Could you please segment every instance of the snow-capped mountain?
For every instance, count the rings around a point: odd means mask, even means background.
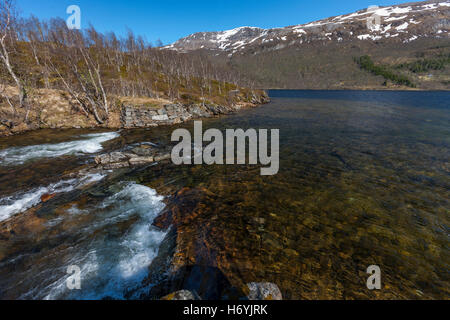
[[[441,1],[430,1],[418,2],[386,7],[372,7],[349,14],[329,18],[301,25],[270,29],[264,29],[253,27],[242,27],[231,30],[219,32],[199,32],[179,40],[165,48],[179,51],[210,50],[225,52],[230,55],[257,47],[263,47],[267,50],[276,50],[295,45],[317,41],[362,41],[366,40],[375,41],[380,41],[384,39],[392,39],[393,41],[410,42],[423,37],[450,38],[450,0]]]

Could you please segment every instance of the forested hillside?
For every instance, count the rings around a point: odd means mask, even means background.
[[[222,58],[221,62],[255,80],[256,84],[262,88],[315,89],[381,89],[444,90],[450,88],[450,65],[447,60],[450,53],[450,39],[441,39],[423,38],[410,43],[400,44],[389,40],[381,42],[363,41],[337,43],[329,41],[296,46],[274,51],[261,52],[255,55],[246,54],[234,56],[228,59]],[[383,72],[374,72],[357,62],[364,56],[368,56],[375,66],[384,70]],[[218,60],[217,56],[210,59]]]
[[[315,89],[406,89],[423,90],[450,89],[450,69],[448,65],[448,57],[450,53],[450,0],[429,0],[420,2],[413,2],[390,6],[366,8],[355,12],[298,25],[269,29],[263,29],[255,27],[242,27],[224,31],[195,33],[177,41],[165,48],[178,52],[200,52],[208,55],[215,65],[221,64],[244,74],[262,88]],[[371,67],[357,62],[364,56],[368,56],[373,63]]]
[[[123,101],[133,102],[133,98],[140,103],[158,104],[158,100],[187,103],[215,103],[225,105],[230,105],[237,101],[252,101],[256,92],[241,87],[253,85],[237,72],[215,66],[199,53],[186,54],[154,48],[141,37],[135,36],[130,29],[126,38],[120,38],[113,33],[101,34],[92,26],[83,30],[69,30],[64,20],[60,19],[41,21],[35,17],[23,18],[16,14],[17,9],[13,0],[0,0],[0,93],[1,117],[3,125],[14,126],[24,123],[40,121],[40,111],[54,101],[68,100],[74,113],[80,113],[100,125],[108,125],[111,113],[116,111]]]

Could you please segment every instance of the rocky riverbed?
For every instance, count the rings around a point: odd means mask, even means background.
[[[171,149],[172,145],[168,142],[147,142],[141,140],[137,142],[113,143],[121,133],[117,133],[82,134],[83,140],[45,145],[45,148],[23,147],[35,152],[26,157],[19,155],[21,149],[14,150],[14,157],[19,157],[25,165],[35,157],[72,154],[82,151],[94,152],[103,148],[97,142],[112,139],[111,145],[82,165],[63,172],[59,177],[60,181],[47,186],[11,196],[11,200],[5,199],[5,203],[13,203],[6,206],[12,216],[0,223],[0,260],[6,261],[14,256],[30,249],[30,245],[23,244],[11,245],[24,237],[35,243],[39,243],[44,228],[59,229],[62,225],[70,229],[79,223],[72,222],[63,214],[67,197],[76,197],[88,191],[88,203],[96,203],[100,199],[112,199],[123,193],[135,197],[137,202],[144,201],[143,213],[147,210],[152,210],[154,195],[142,185],[127,184],[124,189],[119,177],[141,171],[150,165],[166,167],[170,164]],[[155,242],[149,246],[158,253],[149,269],[148,276],[142,281],[134,280],[135,285],[139,284],[133,292],[130,287],[127,295],[112,293],[111,298],[126,298],[159,299],[164,296],[171,299],[209,299],[213,298],[280,299],[281,295],[276,285],[261,283],[255,286],[250,284],[248,292],[235,288],[229,282],[224,282],[224,276],[214,268],[207,269],[205,276],[211,275],[200,288],[193,288],[180,281],[180,277],[186,280],[203,273],[204,266],[192,268],[180,265],[175,272],[171,263],[159,265],[158,261],[175,262],[174,255],[180,251],[168,250],[179,245],[174,239],[173,232],[177,232],[176,223],[159,228],[151,219],[146,227],[161,235],[167,234],[159,247]],[[195,105],[169,104],[157,109],[146,106],[123,106],[121,120],[124,128],[145,128],[171,125],[198,118],[209,118],[224,114],[229,114],[245,107],[253,107],[253,104],[243,104],[227,107],[209,104]],[[46,293],[27,293],[25,297],[34,298],[78,298],[63,290],[62,286],[50,282],[49,287],[57,286]],[[163,201],[168,206],[175,199],[169,196],[176,190],[170,187],[161,189],[161,193],[167,196]],[[17,165],[17,161],[8,158],[13,155],[13,149],[5,149],[3,155],[10,165]],[[119,198],[113,202],[120,206],[132,206],[131,212],[135,211],[134,205]],[[83,212],[77,208],[81,205],[76,201],[71,204],[73,212]],[[31,202],[21,209],[22,203],[32,198]],[[105,190],[102,185],[107,182],[112,185]],[[4,296],[16,297],[11,291]],[[137,251],[137,256],[141,255],[140,250],[149,250],[142,248]],[[156,208],[163,204],[158,199]],[[267,100],[253,101],[261,104]],[[66,152],[65,147],[74,149]],[[266,287],[272,290],[260,291]],[[106,230],[98,230],[94,232],[106,232]],[[155,287],[151,292],[146,289]],[[81,224],[76,228],[85,228]],[[144,243],[150,240],[138,240]],[[92,143],[92,148],[86,146]],[[160,270],[155,274],[155,268]],[[149,279],[155,282],[149,284]],[[106,215],[112,214],[107,210]],[[56,250],[55,255],[61,254]],[[140,200],[143,194],[145,199]],[[65,232],[52,230],[58,233]],[[187,288],[193,291],[183,290]]]
[[[39,203],[0,223],[0,260],[5,261],[16,255],[33,249],[25,240],[22,244],[18,239],[32,239],[39,246],[43,245],[39,239],[54,233],[65,234],[64,228],[74,228],[82,230],[87,227],[64,216],[67,208],[76,215],[87,210],[78,200],[69,202],[87,192],[88,197],[81,202],[94,203],[105,198],[106,204],[111,199],[126,212],[118,211],[121,215],[135,207],[140,207],[139,201],[144,201],[142,211],[153,210],[153,195],[138,185],[129,184],[123,189],[123,182],[113,182],[122,180],[124,175],[134,176],[142,167],[153,164],[160,167],[164,171],[170,167],[170,144],[157,144],[149,142],[129,143],[121,148],[105,152],[95,156],[94,161],[64,173],[59,179],[67,184],[59,188],[48,188],[49,192],[42,192]],[[276,284],[265,282],[253,282],[237,287],[229,282],[218,266],[212,253],[205,247],[196,247],[197,257],[191,256],[190,245],[182,233],[190,234],[188,223],[200,212],[191,205],[208,194],[207,190],[184,188],[178,191],[170,185],[159,190],[166,198],[157,201],[160,207],[164,201],[165,210],[159,211],[156,217],[141,226],[147,228],[163,236],[158,244],[151,244],[155,255],[147,270],[141,272],[146,276],[141,280],[136,280],[133,287],[128,288],[128,293],[119,296],[112,294],[109,298],[156,299],[175,300],[218,299],[282,300],[282,294]],[[45,295],[46,298],[77,297],[58,292],[62,288],[57,286]],[[137,193],[136,203],[123,203],[120,194],[126,192]],[[117,227],[127,230],[128,222],[122,222]],[[192,242],[195,247],[204,238],[200,238]],[[193,266],[188,262],[201,257]],[[145,245],[149,239],[139,239]],[[95,295],[91,292],[89,297],[100,297]],[[197,283],[198,276],[204,280]],[[98,223],[92,215],[94,225]],[[89,180],[85,177],[98,177]],[[107,232],[99,229],[94,232]],[[9,297],[15,296],[8,291]],[[151,237],[150,233],[142,236]],[[57,249],[47,248],[43,251]],[[97,208],[103,208],[102,204]],[[58,250],[54,254],[59,255]]]
[[[448,264],[448,166],[448,93],[334,92],[295,92],[259,108],[250,108],[228,117],[203,119],[203,128],[279,128],[282,135],[280,147],[280,171],[276,176],[261,177],[259,165],[174,165],[167,158],[170,153],[172,131],[181,127],[193,131],[192,121],[179,125],[129,129],[114,132],[46,130],[0,139],[2,163],[0,167],[1,210],[0,225],[0,297],[4,299],[178,299],[223,299],[280,298],[276,286],[284,299],[444,299],[448,297],[448,281],[445,271]],[[83,275],[83,291],[68,291],[65,285],[68,265],[79,265]],[[382,271],[382,290],[369,290],[366,285],[368,265],[379,265]],[[409,105],[396,105],[391,101],[401,101]]]

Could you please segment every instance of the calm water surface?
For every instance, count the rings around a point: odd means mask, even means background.
[[[280,128],[280,171],[276,176],[262,177],[258,166],[190,166],[156,165],[138,169],[117,171],[103,176],[77,177],[76,181],[66,181],[67,172],[92,161],[94,154],[140,142],[167,143],[174,127],[120,131],[117,136],[100,132],[72,131],[42,131],[0,140],[0,210],[4,211],[0,227],[0,297],[30,299],[137,298],[136,293],[131,293],[147,275],[148,269],[166,232],[149,225],[164,207],[163,198],[182,188],[201,189],[207,196],[196,199],[200,214],[186,226],[186,232],[193,243],[199,239],[208,245],[209,258],[233,286],[240,287],[251,281],[268,281],[277,283],[286,299],[431,298],[450,299],[449,248],[450,216],[450,92],[278,91],[271,91],[271,104],[222,118],[204,120],[203,128]],[[80,265],[86,285],[79,292],[69,292],[65,286],[67,265]],[[373,264],[381,266],[383,289],[377,292],[366,289],[367,267]],[[17,159],[29,145],[46,145],[35,159]],[[47,203],[40,203],[39,196],[50,190],[59,195]],[[59,145],[73,140],[80,141],[84,147],[75,144]],[[192,122],[178,126],[192,129]],[[20,205],[31,209],[21,213]],[[93,145],[86,150],[86,139]],[[70,151],[61,155],[61,149]]]

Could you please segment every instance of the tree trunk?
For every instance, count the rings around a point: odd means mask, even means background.
[[[26,91],[20,80],[17,76],[13,70],[9,59],[9,55],[7,50],[6,47],[5,40],[4,38],[0,40],[0,45],[2,50],[0,53],[0,57],[4,63],[6,67],[7,70],[12,77],[14,81],[15,82],[19,92],[19,106],[22,107],[24,106],[26,98]]]

